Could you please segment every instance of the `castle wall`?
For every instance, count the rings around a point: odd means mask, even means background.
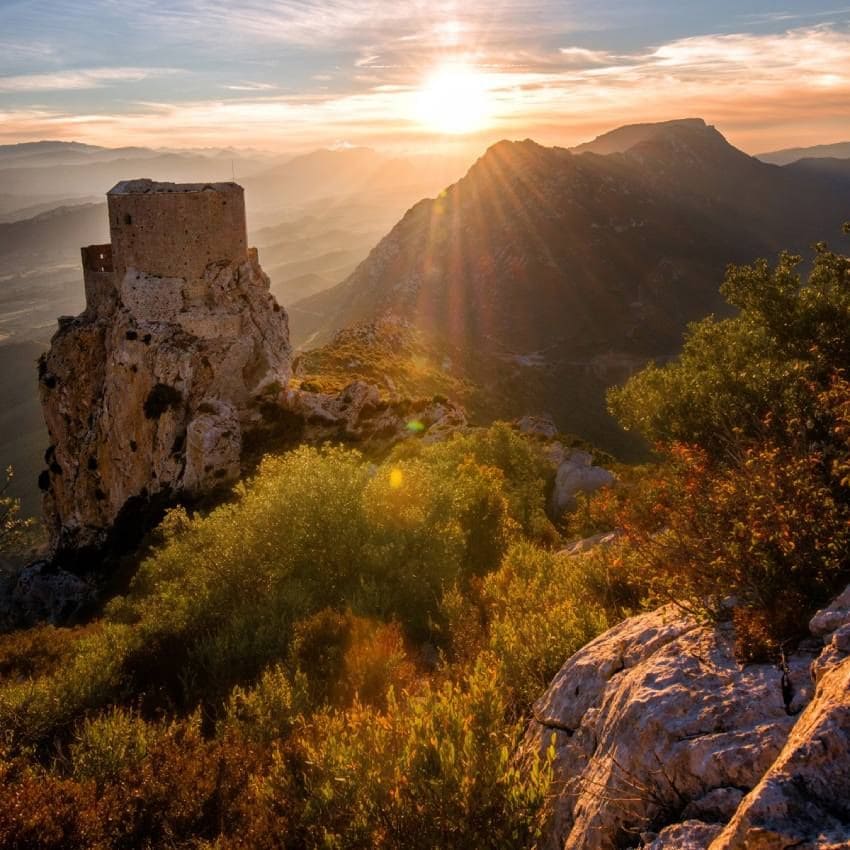
[[[201,279],[208,263],[224,260],[241,261],[247,259],[247,241],[244,196],[242,188],[235,184],[170,184],[139,180],[120,183],[107,194],[114,268],[117,280],[122,281],[128,267],[153,275],[166,278]]]
[[[102,305],[111,303],[115,293],[115,279],[111,244],[81,247],[81,254],[86,304],[87,311],[97,311]]]

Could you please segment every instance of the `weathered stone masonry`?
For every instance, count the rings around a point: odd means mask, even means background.
[[[120,183],[108,193],[111,243],[81,249],[87,308],[78,318],[62,317],[48,353],[39,364],[40,392],[50,439],[40,483],[45,492],[44,509],[55,552],[64,552],[102,545],[117,521],[150,505],[164,503],[184,493],[199,495],[239,477],[245,435],[261,425],[264,402],[277,399],[289,380],[291,355],[286,314],[269,294],[269,282],[259,265],[256,251],[247,247],[243,188],[235,184],[177,184],[135,180]]]

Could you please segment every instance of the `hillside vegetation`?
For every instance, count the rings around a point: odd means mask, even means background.
[[[532,848],[552,775],[551,756],[522,766],[511,758],[532,702],[570,654],[627,614],[668,599],[702,617],[737,620],[741,658],[776,657],[797,639],[810,612],[848,581],[850,522],[850,342],[850,259],[819,246],[813,271],[803,282],[794,257],[729,270],[723,290],[737,317],[692,325],[679,361],[641,372],[609,398],[620,421],[657,442],[655,464],[621,471],[618,485],[586,500],[557,526],[545,514],[547,467],[539,442],[501,423],[434,445],[405,442],[379,463],[348,449],[303,447],[264,461],[254,478],[240,486],[233,500],[204,516],[172,511],[156,533],[126,593],[111,600],[96,620],[73,628],[40,627],[0,638],[0,848],[169,847],[198,848]],[[617,542],[575,557],[559,551],[566,538],[620,528]]]

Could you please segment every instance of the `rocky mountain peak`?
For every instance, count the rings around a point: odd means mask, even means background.
[[[709,125],[701,118],[687,118],[661,122],[626,125],[605,133],[590,141],[571,148],[572,152],[577,154],[588,152],[604,155],[626,152],[637,145],[653,139],[676,137],[687,134],[693,137],[700,135],[708,137],[718,136],[722,137],[714,127]]]

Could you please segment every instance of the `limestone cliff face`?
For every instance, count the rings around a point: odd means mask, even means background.
[[[830,608],[813,618],[811,639],[788,659],[787,681],[773,664],[739,665],[734,658],[732,627],[699,624],[670,607],[631,618],[597,638],[569,659],[536,705],[525,739],[524,752],[539,753],[555,743],[555,780],[543,846],[552,850],[603,850],[644,846],[658,850],[850,847],[850,677],[850,589]]]
[[[88,309],[78,317],[63,319],[39,367],[41,400],[51,443],[45,455],[47,469],[42,474],[45,516],[56,551],[102,545],[114,523],[158,500],[164,502],[182,493],[202,494],[239,476],[244,437],[261,423],[260,407],[267,401],[276,401],[289,378],[291,353],[286,313],[276,304],[254,250],[242,257],[224,258],[208,263],[200,278],[160,277],[129,266],[119,280],[108,268],[87,273]]]

